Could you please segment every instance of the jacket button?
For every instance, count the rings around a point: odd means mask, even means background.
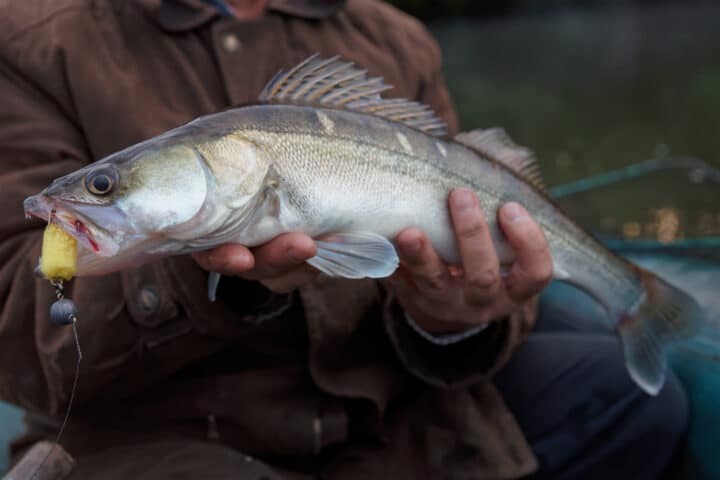
[[[138,303],[140,307],[144,314],[150,315],[156,312],[159,306],[160,302],[160,296],[156,288],[150,286],[146,286],[141,289],[138,295]]]
[[[241,43],[236,35],[231,33],[228,33],[223,36],[221,41],[223,49],[228,53],[232,53],[236,51],[241,47]]]

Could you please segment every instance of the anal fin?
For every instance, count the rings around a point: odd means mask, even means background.
[[[618,331],[622,341],[627,369],[634,381],[644,390],[651,395],[657,395],[665,382],[667,366],[666,354],[669,348],[682,346],[698,337],[706,322],[705,315],[698,303],[686,293],[650,273],[644,272],[646,292],[633,309],[625,314],[618,324]],[[716,343],[715,349],[720,348]]]
[[[666,378],[667,362],[665,356],[664,342],[659,341],[652,332],[643,332],[637,329],[626,329],[619,329],[622,342],[626,365],[629,374],[638,386],[651,395],[657,395],[664,384]]]

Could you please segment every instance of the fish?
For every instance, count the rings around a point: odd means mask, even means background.
[[[400,265],[393,240],[402,229],[413,225],[425,231],[436,251],[451,266],[461,263],[447,205],[448,192],[460,186],[477,192],[502,266],[512,265],[514,255],[497,222],[498,206],[511,201],[522,203],[544,230],[552,254],[555,279],[568,282],[593,296],[607,311],[606,326],[619,333],[629,375],[645,392],[656,396],[665,382],[669,349],[702,336],[708,349],[716,352],[720,341],[697,302],[688,294],[611,252],[567,216],[545,193],[538,165],[531,151],[514,143],[502,128],[478,129],[447,138],[445,123],[426,105],[405,99],[381,97],[391,87],[348,60],[313,55],[289,70],[279,72],[262,91],[257,102],[207,115],[120,151],[58,179],[23,203],[26,215],[54,221],[79,243],[77,276],[99,275],[135,267],[162,256],[186,254],[231,242],[254,248],[285,232],[303,232],[317,240],[317,255],[307,262],[325,275],[352,279],[389,277]],[[211,274],[208,293],[212,299],[220,276]]]

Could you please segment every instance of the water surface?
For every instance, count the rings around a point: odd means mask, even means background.
[[[538,155],[548,185],[558,185],[652,158],[679,156],[695,157],[720,168],[720,5],[712,4],[676,5],[574,10],[485,20],[457,19],[429,24],[443,49],[446,78],[464,128],[503,126],[518,143],[531,147]],[[720,188],[692,178],[691,172],[673,170],[567,198],[561,202],[576,219],[593,229],[630,238],[653,238],[665,242],[690,236],[720,236]]]

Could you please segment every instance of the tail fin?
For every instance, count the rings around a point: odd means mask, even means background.
[[[668,347],[682,344],[690,340],[696,340],[700,336],[705,337],[706,351],[713,350],[720,353],[720,334],[708,330],[709,336],[702,333],[707,327],[704,312],[698,303],[686,293],[648,272],[641,271],[646,292],[642,303],[624,316],[618,325],[618,331],[622,340],[626,365],[631,376],[640,387],[651,395],[657,395],[665,381],[667,364],[666,353]]]
[[[697,333],[689,340],[678,345],[678,351],[681,353],[699,356],[712,361],[720,361],[720,318],[715,311],[715,316],[711,317],[709,312],[705,311],[702,319],[699,323]]]

